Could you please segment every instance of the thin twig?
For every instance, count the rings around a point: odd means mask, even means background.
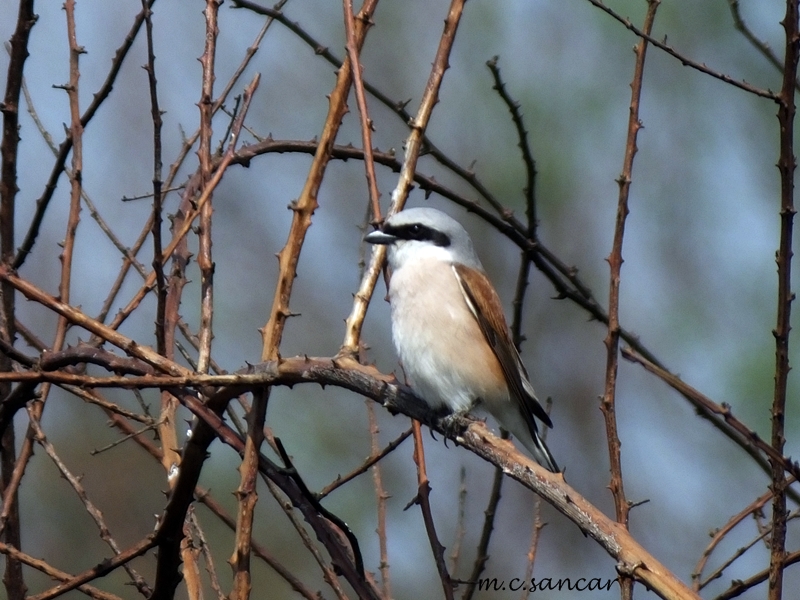
[[[518,142],[526,172],[527,180],[524,190],[526,202],[527,233],[530,240],[534,242],[538,239],[537,232],[538,220],[537,216],[535,184],[537,173],[535,161],[528,140],[528,132],[525,127],[522,115],[520,111],[520,104],[510,96],[501,77],[498,65],[499,56],[495,56],[486,63],[492,74],[495,83],[493,87],[498,93],[507,106],[518,134]]]
[[[739,0],[728,0],[729,5],[734,23],[734,27],[744,35],[744,36],[756,50],[764,56],[767,60],[778,72],[783,73],[783,65],[780,60],[767,43],[759,39],[748,26],[745,22],[741,14]],[[795,82],[795,88],[800,90],[800,82]]]
[[[198,549],[206,565],[206,571],[209,575],[210,583],[212,589],[217,595],[218,600],[225,600],[226,596],[223,592],[220,585],[212,553],[202,528],[197,517],[195,510],[193,509],[190,514],[190,522],[198,541],[199,545]]]
[[[145,15],[145,23],[148,61],[144,68],[147,74],[151,108],[151,117],[153,125],[153,208],[152,215],[153,259],[152,264],[156,279],[156,296],[157,300],[156,317],[156,346],[159,353],[166,356],[166,344],[164,336],[164,327],[167,293],[163,268],[162,243],[162,216],[164,196],[162,190],[162,154],[161,131],[163,122],[159,106],[153,37],[152,12],[147,5],[147,0],[142,0],[142,4]]]
[[[381,590],[384,598],[388,599],[392,598],[390,579],[390,570],[388,556],[386,505],[389,497],[383,485],[379,461],[375,461],[372,466],[373,480],[377,505],[377,517],[378,521],[376,530],[378,535],[380,560],[379,569],[381,576]],[[375,456],[381,453],[378,422],[375,412],[375,404],[370,399],[365,399],[368,415],[371,444],[371,454]]]
[[[219,7],[223,0],[207,0],[204,13],[206,22],[205,48],[200,60],[202,67],[202,89],[199,103],[200,113],[200,143],[198,148],[200,189],[204,189],[211,182],[212,170],[211,145],[213,105],[213,88],[215,77],[216,42],[219,31],[217,20]],[[197,263],[200,270],[201,280],[199,347],[197,371],[208,372],[213,334],[213,274],[214,268],[211,250],[212,246],[212,194],[209,194],[208,200],[200,210]]]
[[[647,46],[647,40],[643,37],[635,48],[636,60],[633,81],[625,151],[622,172],[618,180],[619,192],[612,249],[608,259],[610,271],[608,322],[607,335],[604,341],[607,352],[604,393],[600,405],[604,418],[608,448],[611,475],[609,487],[613,496],[617,522],[627,529],[631,505],[626,498],[623,481],[620,445],[616,415],[616,389],[618,370],[620,332],[619,313],[620,282],[623,259],[622,252],[626,220],[629,211],[628,203],[634,157],[637,151],[637,135],[642,126],[639,117],[639,111]],[[643,28],[646,36],[650,34],[660,0],[649,0]],[[630,600],[633,596],[633,579],[621,572],[621,596],[623,600]]]
[[[281,577],[290,585],[292,589],[308,600],[318,600],[317,594],[306,586],[271,554],[267,549],[255,541],[252,541],[252,550],[254,554],[268,565]],[[234,518],[225,510],[223,506],[212,497],[208,491],[199,487],[196,493],[197,501],[203,504],[228,527],[231,531],[235,531],[236,523]]]
[[[42,195],[36,202],[36,210],[30,224],[25,238],[16,253],[13,263],[14,269],[19,269],[32,249],[38,236],[41,225],[67,159],[72,149],[74,141],[68,134],[59,146],[58,154]],[[116,50],[109,72],[99,90],[92,95],[92,100],[80,119],[80,124],[82,128],[86,127],[95,115],[100,107],[110,94],[123,63],[138,34],[145,17],[144,9],[137,14],[132,25],[121,46]],[[155,0],[148,0],[148,9],[154,4]]]
[[[744,580],[738,580],[734,581],[729,589],[715,597],[714,600],[730,600],[741,595],[750,589],[768,580],[770,574],[771,566],[759,572]],[[782,566],[784,568],[800,562],[800,551],[796,551],[786,554]]]
[[[351,480],[364,473],[371,467],[393,451],[412,434],[412,428],[409,428],[401,434],[380,451],[376,453],[373,452],[364,462],[355,469],[346,475],[338,477],[319,492],[316,497],[320,500]]]
[[[412,188],[418,160],[423,147],[424,135],[432,114],[434,107],[438,101],[439,91],[446,71],[449,66],[449,58],[464,5],[464,0],[452,0],[430,74],[416,115],[408,122],[411,132],[405,143],[405,156],[396,187],[392,193],[390,206],[386,215],[390,215],[402,210]],[[339,354],[343,356],[353,356],[354,350],[358,348],[358,343],[367,308],[379,276],[385,264],[386,250],[385,245],[377,245],[373,250],[369,265],[354,298],[354,303],[350,314],[346,320],[346,331]]]
[[[161,422],[155,422],[128,434],[98,449],[93,449],[88,453],[92,456],[105,452],[123,443],[128,440],[147,432],[158,428]]]
[[[768,528],[764,528],[763,530],[759,530],[758,535],[745,545],[740,547],[725,561],[698,585],[701,590],[711,582],[721,577],[726,569],[751,548],[760,541],[765,539],[772,531]],[[798,517],[798,511],[793,511],[787,515],[787,522]],[[767,546],[769,546],[769,541],[767,541]]]
[[[373,217],[377,221],[381,219],[380,202],[380,194],[377,183],[372,155],[372,137],[373,123],[369,115],[362,74],[363,66],[360,61],[359,53],[360,49],[356,38],[355,27],[355,18],[353,12],[352,0],[343,0],[346,37],[346,47],[353,79],[353,85],[359,113],[362,138],[362,146],[364,150],[364,162]]]
[[[44,592],[35,595],[27,596],[27,600],[53,600],[74,589],[79,589],[86,583],[105,576],[134,559],[145,554],[156,545],[156,538],[151,535],[144,538],[126,550],[114,556],[99,563],[95,566],[79,574],[65,578],[58,577],[62,582]],[[3,548],[0,548],[0,552],[4,552]]]
[[[787,0],[785,17],[782,22],[785,32],[785,52],[782,87],[778,99],[778,116],[780,135],[780,155],[778,161],[781,186],[780,211],[780,241],[776,259],[778,271],[778,295],[777,322],[773,334],[775,338],[775,359],[774,394],[771,412],[771,446],[782,459],[785,442],[785,416],[788,375],[790,370],[789,349],[789,337],[791,326],[791,306],[794,296],[791,287],[791,261],[793,253],[793,221],[796,210],[794,206],[794,177],[796,164],[794,142],[794,133],[796,108],[795,85],[800,57],[800,17],[797,0]],[[781,600],[783,593],[783,578],[786,555],[786,488],[783,461],[770,456],[773,492],[768,600]]]
[[[46,575],[52,579],[57,581],[68,582],[74,577],[67,573],[54,568],[50,564],[43,560],[35,558],[21,551],[16,547],[6,543],[0,542],[0,553],[6,556],[7,560],[26,565]],[[120,597],[98,589],[92,586],[83,584],[78,586],[76,589],[94,600],[124,600]],[[25,598],[31,598],[30,595]]]
[[[768,89],[761,89],[746,82],[737,80],[723,73],[711,69],[704,64],[693,60],[680,53],[670,46],[650,36],[649,32],[638,29],[628,18],[624,18],[599,0],[586,0],[607,14],[623,25],[641,39],[660,49],[678,60],[684,65],[757,96],[777,101],[779,96]]]
[[[89,498],[79,479],[68,468],[58,455],[53,445],[49,442],[42,429],[34,409],[28,408],[30,424],[35,434],[36,442],[42,447],[58,469],[61,475],[73,489],[83,504],[88,515],[92,518],[99,530],[101,539],[111,548],[115,555],[120,554],[121,550],[112,536],[102,513]],[[150,595],[151,589],[142,576],[137,573],[129,564],[123,564],[124,568],[139,591],[145,598]]]
[[[731,439],[760,459],[761,463],[765,462],[759,453],[763,453],[769,460],[779,462],[785,472],[791,474],[796,480],[800,478],[800,466],[789,458],[780,454],[769,444],[765,441],[752,429],[734,415],[731,406],[727,404],[718,404],[670,372],[654,364],[630,349],[622,348],[622,355],[626,359],[639,364],[647,370],[655,375],[681,394],[696,408],[699,414],[714,422],[713,417],[720,417],[728,427],[725,431],[730,431],[736,436]]]
[[[444,596],[447,600],[453,600],[455,584],[448,571],[446,563],[445,550],[438,537],[430,503],[430,485],[427,474],[423,442],[420,423],[416,419],[413,423],[414,443],[414,459],[417,469],[417,480],[418,486],[416,495],[406,508],[414,504],[419,505],[427,535],[443,590]]]

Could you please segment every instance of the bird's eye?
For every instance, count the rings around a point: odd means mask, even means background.
[[[423,231],[423,227],[419,224],[413,224],[409,226],[408,231],[412,238],[417,238],[421,235]]]

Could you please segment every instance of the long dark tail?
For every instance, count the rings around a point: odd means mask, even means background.
[[[529,438],[520,440],[532,455],[537,462],[548,470],[554,473],[559,473],[561,472],[555,460],[543,440],[539,437],[538,432],[531,432],[532,434]]]

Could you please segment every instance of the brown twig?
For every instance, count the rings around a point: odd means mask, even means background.
[[[373,451],[369,457],[360,465],[355,469],[346,475],[337,477],[337,478],[317,493],[317,498],[321,500],[340,487],[360,475],[364,473],[398,447],[404,441],[411,436],[413,429],[409,428],[378,452]]]
[[[318,600],[318,594],[307,587],[283,565],[264,547],[254,540],[252,543],[252,552],[269,566],[290,585],[292,589],[308,600]],[[226,511],[222,505],[213,498],[207,490],[199,488],[196,493],[197,501],[203,504],[228,527],[231,531],[235,531],[236,523],[232,516]]]
[[[445,554],[445,549],[438,538],[430,502],[430,495],[431,489],[427,474],[424,450],[424,445],[419,421],[415,420],[413,424],[414,448],[413,456],[417,469],[417,480],[418,486],[416,495],[406,508],[416,503],[420,507],[426,531],[433,555],[445,598],[449,600],[453,600],[455,585],[447,569]]]
[[[738,580],[733,582],[729,589],[715,597],[714,600],[729,600],[739,596],[748,590],[768,580],[771,568],[771,566],[759,572],[744,580]],[[784,569],[787,567],[800,562],[800,550],[786,554],[782,565]]]
[[[203,600],[199,561],[200,550],[195,544],[194,540],[195,534],[194,506],[190,505],[187,510],[186,516],[184,522],[182,539],[180,545],[180,553],[183,560],[182,576],[187,597],[191,599]]]
[[[227,168],[231,163],[235,154],[235,149],[243,123],[243,119],[247,112],[246,108],[260,80],[260,75],[256,74],[245,90],[244,95],[243,107],[234,124],[231,135],[231,140],[225,153],[218,164],[211,179],[203,189],[195,204],[195,209],[187,215],[181,227],[174,231],[172,240],[164,250],[163,254],[164,260],[168,260],[191,228],[194,220],[199,214],[221,180]],[[140,289],[123,309],[119,311],[110,325],[112,329],[118,328],[141,302],[146,295],[155,286],[155,274],[151,272]]]
[[[723,73],[711,69],[705,65],[689,58],[665,43],[650,36],[649,32],[640,30],[627,19],[618,14],[599,0],[586,0],[607,14],[623,25],[638,37],[658,48],[680,61],[682,65],[687,66],[705,74],[729,84],[742,90],[761,97],[778,101],[778,96],[769,89],[761,89],[746,82],[737,80]]]
[[[748,26],[745,22],[741,14],[739,0],[728,0],[729,6],[734,23],[734,27],[744,35],[744,36],[757,51],[762,54],[775,69],[782,73],[783,71],[783,65],[780,60],[767,43],[759,39]],[[796,89],[800,89],[800,82],[795,82]]]
[[[28,47],[30,32],[37,19],[33,0],[24,0],[19,3],[16,26],[10,41],[10,57],[5,91],[0,111],[3,115],[2,139],[0,149],[0,263],[11,264],[16,250],[16,234],[15,229],[19,135],[19,102],[26,60],[29,54]],[[17,450],[16,437],[12,421],[0,431],[0,494],[3,500],[3,518],[0,524],[0,541],[15,549],[21,548],[21,532],[17,489],[22,475],[17,466]],[[15,294],[13,286],[3,281],[0,285],[0,337],[9,346],[13,346],[16,337]],[[9,600],[20,600],[27,592],[22,570],[22,561],[16,556],[7,557],[3,581]],[[12,371],[12,361],[8,354],[0,352],[0,372]],[[0,384],[0,398],[7,398],[12,390],[10,385]]]
[[[233,571],[232,600],[248,600],[250,593],[250,564],[251,542],[255,509],[258,498],[256,487],[258,476],[258,453],[264,438],[264,426],[269,389],[263,388],[253,392],[254,398],[248,421],[248,431],[241,464],[239,468],[241,478],[236,494],[238,507],[233,554],[229,560]]]
[[[761,529],[760,527],[757,535],[746,544],[740,547],[704,580],[699,584],[700,590],[712,581],[721,577],[725,570],[734,562],[743,555],[751,548],[760,541],[764,540],[770,535],[771,531],[768,527]],[[787,522],[797,518],[799,513],[795,510],[787,515]],[[768,539],[765,543],[768,547],[770,543]],[[759,515],[756,512],[754,516]]]
[[[494,527],[495,518],[501,495],[503,482],[505,478],[502,469],[498,467],[495,470],[490,494],[484,514],[484,520],[476,552],[476,558],[463,595],[461,600],[471,600],[475,592],[478,579],[483,572],[489,559],[488,549]],[[508,435],[504,433],[506,440]]]
[[[126,550],[110,558],[83,572],[65,579],[60,578],[62,583],[42,593],[26,597],[29,600],[52,600],[74,589],[78,589],[88,582],[106,575],[117,569],[117,568],[146,553],[156,545],[156,540],[154,536],[148,536]]]
[[[216,44],[219,31],[217,20],[221,0],[207,0],[204,12],[206,27],[204,51],[200,58],[202,69],[202,80],[200,100],[198,104],[200,113],[200,143],[197,153],[199,160],[199,186],[202,191],[210,184],[212,177],[211,147],[213,107],[213,89],[215,77]],[[208,373],[211,354],[211,344],[213,336],[213,286],[212,233],[213,195],[209,192],[208,200],[199,210],[198,245],[197,262],[201,277],[200,320],[198,358],[195,370]],[[185,577],[190,598],[199,596],[191,592],[194,587],[199,593],[199,566],[197,562],[197,554],[190,546],[191,537],[185,533],[192,526],[187,517],[180,551],[183,560]],[[243,560],[236,563],[240,553],[235,552],[232,561],[234,580],[231,598],[241,600],[249,599],[249,537],[249,530],[246,539],[247,548],[245,565],[246,573],[243,579],[241,568]],[[174,347],[174,331],[179,318],[176,304],[170,318],[170,348]],[[237,551],[241,539],[237,532]],[[181,290],[184,275],[181,269]],[[185,250],[185,237],[181,243]],[[175,438],[173,429],[169,435]],[[189,506],[188,517],[192,513]],[[188,263],[188,250],[185,256]],[[176,412],[172,409],[173,418]]]
[[[347,99],[352,83],[352,70],[347,59],[338,73],[335,86],[329,97],[329,108],[313,161],[300,197],[289,206],[293,212],[292,222],[287,242],[278,254],[279,268],[280,275],[268,321],[262,331],[262,361],[277,357],[286,319],[292,315],[289,303],[297,265],[306,233],[311,224],[311,218],[318,205],[317,196],[324,175],[331,156],[331,151],[342,119],[347,110]],[[378,0],[366,0],[355,20],[355,43],[358,50],[362,47]]]
[[[200,143],[198,148],[200,188],[204,189],[211,180],[212,172],[211,143],[215,70],[216,43],[219,30],[217,22],[219,6],[222,0],[207,0],[204,13],[206,22],[205,49],[200,59],[202,67],[202,86],[201,97],[198,105],[200,109]],[[201,372],[208,372],[213,334],[212,324],[213,320],[213,273],[214,269],[211,251],[212,241],[212,194],[200,210],[197,261],[201,276],[200,324],[198,337],[200,342],[197,370]]]
[[[12,559],[16,562],[26,565],[46,575],[52,579],[64,582],[70,581],[73,576],[67,573],[54,568],[44,560],[35,558],[21,551],[14,546],[0,542],[0,554],[4,554],[8,560]],[[115,595],[84,584],[77,587],[78,590],[90,598],[97,600],[124,600]]]
[[[152,11],[147,5],[147,0],[142,0],[142,5],[145,17],[145,24],[148,60],[144,68],[147,74],[151,108],[151,117],[153,125],[153,208],[152,215],[153,259],[152,264],[156,280],[156,296],[157,300],[156,317],[156,348],[159,353],[166,356],[166,343],[164,338],[165,324],[164,326],[167,294],[163,266],[162,221],[163,203],[164,197],[162,191],[162,154],[161,131],[163,122],[159,105],[153,39]]]
[[[527,179],[524,191],[526,202],[527,235],[531,242],[535,242],[538,238],[537,233],[538,224],[536,202],[535,187],[537,172],[534,158],[528,140],[528,132],[525,127],[522,115],[520,111],[520,104],[510,96],[501,77],[498,65],[499,56],[495,56],[485,64],[492,74],[494,81],[493,89],[497,91],[509,110],[518,135],[518,142],[526,172]]]
[[[785,32],[785,52],[782,87],[778,99],[778,119],[780,126],[780,155],[778,161],[781,186],[780,217],[780,241],[777,255],[778,279],[778,297],[777,322],[773,333],[776,345],[774,394],[771,413],[771,446],[782,459],[785,442],[785,412],[789,369],[789,342],[791,306],[794,296],[791,287],[791,269],[793,229],[793,219],[796,212],[794,205],[794,176],[796,164],[794,144],[794,128],[796,108],[795,85],[800,57],[800,17],[797,0],[787,0],[785,17],[782,22]],[[786,488],[783,461],[771,456],[773,498],[768,596],[769,600],[781,600],[783,593],[783,577],[786,554]]]
[[[681,394],[697,409],[700,415],[711,419],[716,416],[721,417],[728,426],[729,430],[737,435],[733,440],[743,447],[752,449],[755,455],[761,458],[759,453],[763,453],[770,461],[776,461],[781,464],[782,470],[790,474],[796,479],[800,479],[800,467],[789,458],[780,454],[769,444],[760,438],[758,434],[735,416],[728,404],[718,404],[668,371],[652,363],[629,348],[622,348],[622,355],[626,359],[639,364],[647,370],[655,375]]]
[[[711,555],[716,548],[731,531],[748,516],[761,510],[766,503],[772,498],[772,492],[768,491],[750,504],[737,514],[731,517],[725,525],[712,533],[712,540],[704,550],[693,571],[691,576],[693,582],[692,586],[695,591],[699,592],[705,584],[701,584],[701,580],[702,572]]]
[[[375,459],[372,468],[377,507],[377,517],[378,521],[376,530],[378,535],[380,560],[379,569],[381,576],[381,590],[383,598],[389,599],[393,597],[391,591],[386,520],[386,504],[389,497],[383,485],[379,461]],[[374,403],[366,398],[371,444],[371,458],[377,456],[382,453],[379,440],[379,430]]]
[[[608,259],[610,270],[609,301],[607,336],[604,341],[607,351],[604,393],[600,405],[605,421],[611,476],[609,487],[613,495],[617,522],[627,529],[631,505],[625,495],[621,462],[620,442],[616,417],[616,388],[618,369],[620,330],[619,315],[620,274],[623,261],[622,251],[626,220],[629,211],[628,203],[634,157],[637,151],[637,136],[641,126],[639,111],[647,44],[643,37],[635,48],[636,61],[633,79],[631,86],[632,91],[626,143],[622,172],[618,180],[619,192],[612,249]],[[660,0],[648,0],[648,9],[643,27],[645,34],[649,37]],[[621,575],[621,596],[623,600],[630,600],[633,596],[633,578]]]
[[[380,202],[380,194],[377,183],[372,155],[372,138],[371,133],[374,126],[372,120],[369,116],[366,97],[362,75],[363,68],[359,55],[360,50],[355,31],[355,20],[353,9],[352,0],[343,0],[346,37],[346,48],[352,73],[353,85],[359,113],[362,138],[362,146],[364,150],[364,162],[373,217],[376,221],[381,219]]]
[[[59,146],[58,154],[42,195],[36,202],[36,210],[30,224],[25,238],[16,252],[12,267],[17,270],[24,262],[27,256],[31,251],[39,232],[43,219],[56,188],[59,179],[74,142],[70,134],[63,141]],[[137,14],[132,25],[121,46],[116,50],[109,73],[98,91],[92,95],[92,100],[80,119],[81,128],[85,128],[95,115],[98,109],[110,94],[123,63],[138,34],[145,17],[144,9]],[[152,7],[155,0],[148,0],[148,8]]]
[[[213,591],[216,593],[218,600],[225,600],[226,596],[222,591],[212,553],[207,540],[194,509],[191,510],[190,517],[190,521],[194,534],[197,538],[198,548],[199,554],[202,556],[206,566],[206,571],[209,575],[209,582]]]
[[[58,455],[54,447],[48,440],[42,429],[34,408],[28,408],[28,414],[36,442],[43,448],[48,456],[56,466],[62,476],[73,489],[83,504],[87,513],[94,521],[99,530],[101,539],[111,548],[115,555],[120,554],[121,550],[109,530],[102,513],[98,508],[89,498],[79,479],[68,468]],[[138,590],[145,597],[149,596],[151,590],[144,578],[140,575],[128,564],[124,564],[123,566]]]

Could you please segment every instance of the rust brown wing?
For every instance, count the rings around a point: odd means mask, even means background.
[[[483,272],[458,264],[452,264],[453,269],[466,302],[477,321],[484,336],[492,349],[500,364],[510,391],[520,404],[521,411],[532,433],[536,432],[537,428],[532,416],[534,415],[549,427],[552,427],[552,421],[540,404],[529,381],[528,376],[518,352],[512,342],[502,308],[502,304],[493,286]]]

